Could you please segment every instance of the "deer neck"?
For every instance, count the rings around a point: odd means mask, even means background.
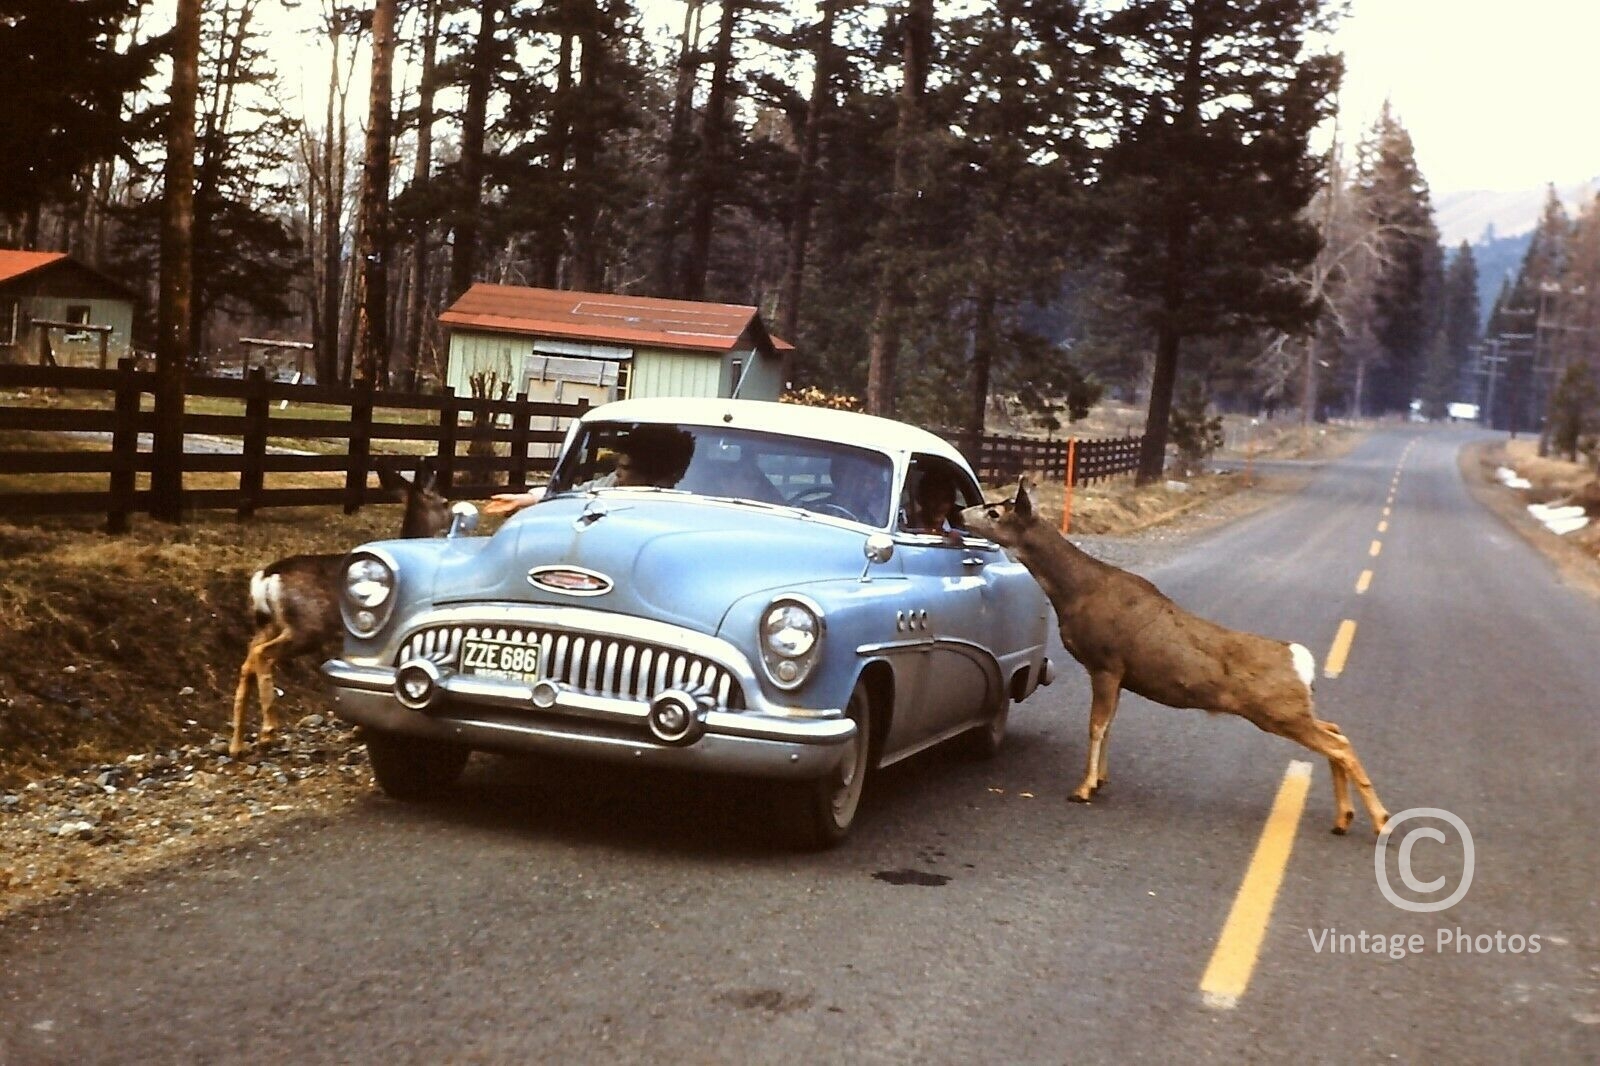
[[[1080,550],[1064,537],[1042,523],[1035,523],[1027,529],[1024,536],[1013,549],[1018,559],[1034,576],[1059,613],[1098,584],[1103,576],[1105,565]]]

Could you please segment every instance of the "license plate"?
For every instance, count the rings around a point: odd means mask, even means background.
[[[463,673],[474,676],[519,681],[530,684],[538,680],[539,656],[539,645],[470,638],[463,640],[461,648],[461,668]]]

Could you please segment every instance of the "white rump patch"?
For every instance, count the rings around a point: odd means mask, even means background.
[[[1301,644],[1295,643],[1289,645],[1290,652],[1295,669],[1300,679],[1310,692],[1316,672],[1315,659],[1311,651]]]
[[[253,613],[270,616],[276,614],[276,605],[280,595],[280,579],[279,575],[266,576],[263,571],[256,571],[250,578],[250,603]]]

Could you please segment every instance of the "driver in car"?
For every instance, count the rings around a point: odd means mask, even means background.
[[[869,525],[882,526],[886,523],[888,498],[887,465],[875,464],[864,456],[852,453],[843,453],[833,458],[830,465],[830,480],[833,486],[832,495],[823,502],[834,505],[847,511],[856,519]]]

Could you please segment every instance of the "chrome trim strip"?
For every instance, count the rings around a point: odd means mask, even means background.
[[[446,676],[440,686],[447,698],[458,698],[477,706],[521,713],[535,710],[643,728],[649,712],[648,703],[574,691],[566,685],[557,685],[556,699],[550,707],[535,706],[532,687],[521,683],[453,674]],[[707,733],[801,744],[837,744],[854,735],[856,726],[839,708],[809,710],[806,717],[766,714],[756,711],[711,711],[706,716]],[[336,687],[392,697],[396,671],[385,667],[366,667],[333,658],[322,665],[322,674]],[[454,714],[448,706],[429,716],[449,721],[469,721],[469,713]]]
[[[842,733],[830,739],[816,737],[810,742],[707,733],[690,745],[667,745],[642,732],[638,740],[585,734],[580,723],[572,731],[547,721],[533,722],[482,716],[449,718],[406,710],[389,695],[348,689],[334,689],[334,710],[341,718],[369,728],[460,743],[489,750],[542,752],[696,771],[789,780],[813,780],[834,771],[855,728],[850,719],[828,724]]]

